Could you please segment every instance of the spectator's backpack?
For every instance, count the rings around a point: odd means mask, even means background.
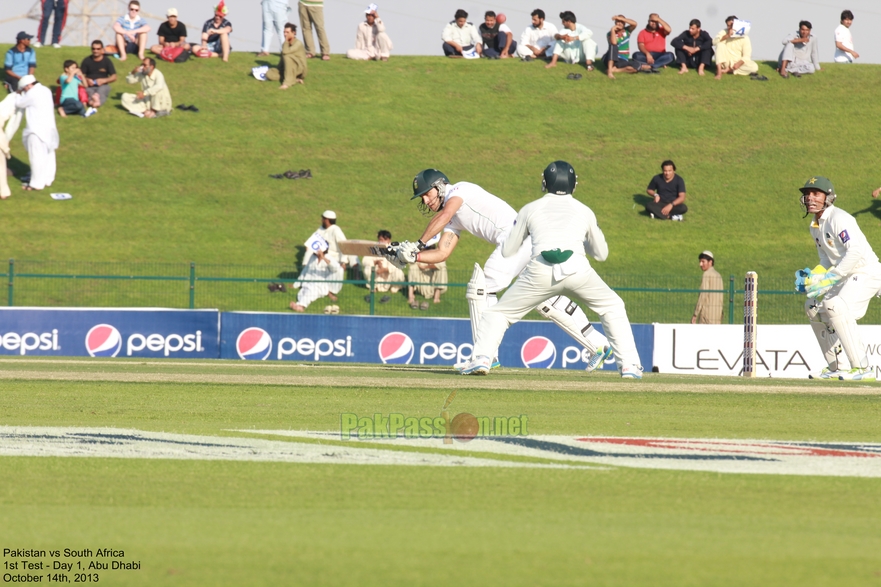
[[[180,63],[187,61],[191,55],[190,51],[185,50],[181,47],[166,47],[159,53],[159,58],[167,62]]]

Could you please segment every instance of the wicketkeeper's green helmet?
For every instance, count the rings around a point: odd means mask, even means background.
[[[442,184],[450,184],[449,180],[445,174],[438,170],[429,168],[419,172],[414,178],[413,183],[413,195],[410,200],[419,198],[434,187],[438,187],[440,192],[442,192],[439,182]]]
[[[806,199],[807,192],[811,190],[817,190],[826,194],[824,209],[834,204],[836,197],[833,185],[828,178],[821,176],[813,176],[805,182],[804,186],[800,188],[802,195],[799,199],[801,206],[806,217],[808,213]]]

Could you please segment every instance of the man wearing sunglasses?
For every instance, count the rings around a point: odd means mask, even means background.
[[[138,0],[131,0],[128,5],[128,13],[118,18],[113,26],[120,61],[126,61],[128,53],[137,53],[139,60],[144,61],[147,41],[147,35],[151,28],[140,14],[140,4]]]
[[[99,40],[94,40],[91,45],[91,55],[82,60],[81,69],[87,83],[86,91],[89,98],[89,106],[97,109],[105,103],[110,94],[110,85],[117,80],[117,73],[111,60],[105,56],[103,42]]]

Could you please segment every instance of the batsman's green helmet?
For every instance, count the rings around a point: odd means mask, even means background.
[[[433,188],[437,182],[442,180],[445,183],[450,184],[449,180],[445,174],[436,169],[429,168],[420,172],[414,177],[413,184],[413,195],[410,200],[419,198]]]
[[[828,194],[834,193],[834,188],[831,182],[828,178],[821,176],[813,176],[806,181],[804,185],[800,190],[804,193],[809,190],[818,190]]]
[[[577,177],[573,167],[565,161],[558,160],[547,166],[543,173],[542,187],[545,192],[558,195],[572,194],[577,184]]]

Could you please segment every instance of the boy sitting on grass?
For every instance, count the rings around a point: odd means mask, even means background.
[[[81,115],[86,116],[86,110],[79,98],[79,87],[85,87],[86,83],[76,61],[70,60],[64,62],[64,73],[60,76],[59,81],[61,89],[58,110],[60,116],[65,117],[69,114]]]

